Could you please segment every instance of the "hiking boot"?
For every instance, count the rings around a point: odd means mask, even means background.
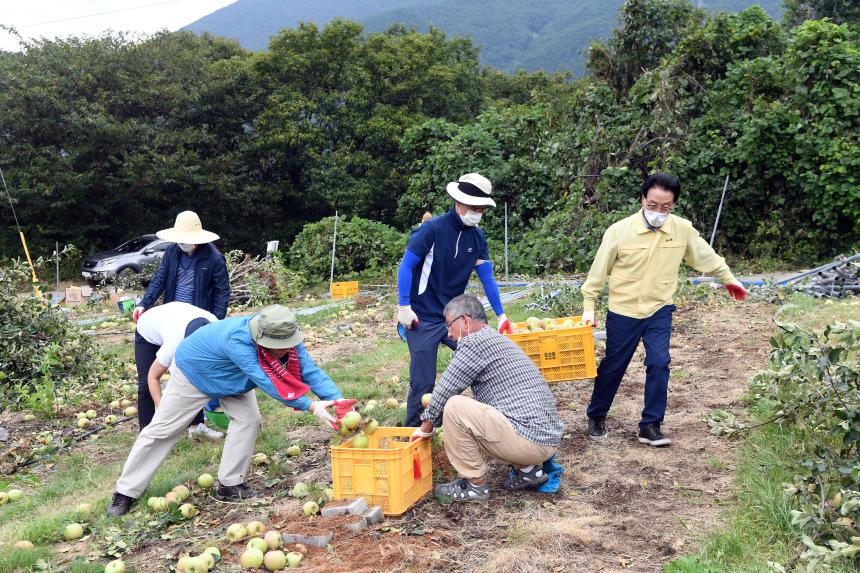
[[[205,424],[201,423],[188,429],[188,436],[191,438],[200,437],[212,440],[218,440],[223,438],[224,434],[208,427]]]
[[[487,484],[480,485],[476,485],[463,478],[459,478],[451,482],[434,486],[433,493],[439,502],[445,505],[452,503],[454,501],[485,501],[489,499],[489,489]]]
[[[638,437],[638,441],[651,446],[660,447],[671,445],[671,440],[664,435],[660,430],[659,424],[648,424],[640,426]]]
[[[607,434],[605,424],[605,417],[596,417],[592,418],[589,418],[588,431],[589,437],[593,440],[602,440],[606,438]]]
[[[543,464],[536,464],[525,468],[512,470],[503,482],[503,487],[510,491],[515,491],[530,488],[535,488],[545,483],[548,479],[548,474],[543,471]]]
[[[133,498],[117,492],[113,494],[112,500],[107,509],[107,515],[114,517],[125,515],[129,511],[130,507],[136,500]]]
[[[252,498],[257,496],[258,492],[250,488],[244,483],[233,486],[228,486],[222,485],[219,481],[215,494],[215,498],[224,501],[233,501]]]

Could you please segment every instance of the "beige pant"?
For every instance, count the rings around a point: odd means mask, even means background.
[[[487,465],[483,458],[482,453],[492,458],[519,468],[545,462],[556,452],[558,446],[544,446],[536,444],[520,436],[515,430],[506,416],[492,407],[465,396],[459,395],[449,399],[444,408],[443,418],[445,449],[448,459],[461,477],[471,480],[483,478],[487,472]]]
[[[173,373],[150,425],[141,431],[124,466],[116,488],[118,492],[133,498],[139,498],[176,442],[180,438],[195,415],[211,398],[198,390],[177,367]],[[244,476],[250,465],[256,440],[261,424],[261,417],[253,389],[245,394],[220,399],[220,405],[230,419],[218,473],[218,481],[225,486],[233,486],[244,482]]]

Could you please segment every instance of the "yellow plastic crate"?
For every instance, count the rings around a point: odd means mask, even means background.
[[[370,507],[381,506],[385,515],[400,516],[432,489],[432,465],[430,440],[408,441],[415,428],[403,427],[379,427],[369,438],[369,448],[357,449],[352,447],[352,439],[331,448],[334,499],[352,499],[364,497]]]
[[[535,363],[547,381],[551,383],[592,378],[596,376],[596,362],[592,326],[581,326],[577,327],[506,335],[519,346]],[[571,319],[574,323],[581,321],[580,316],[547,319],[559,324]],[[514,328],[525,328],[526,322],[514,323]]]
[[[345,281],[343,282],[332,282],[330,291],[332,299],[335,300],[352,297],[356,296],[359,292],[359,281]]]

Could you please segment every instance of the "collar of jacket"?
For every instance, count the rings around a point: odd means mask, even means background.
[[[452,227],[455,231],[459,232],[467,228],[467,226],[463,224],[462,220],[456,211],[456,207],[452,207],[449,211],[446,216],[447,216]]]
[[[636,230],[637,234],[641,234],[654,232],[648,225],[644,215],[644,209],[640,209],[637,213],[637,226]],[[673,226],[673,220],[674,216],[670,214],[666,222],[660,227],[655,230],[658,232],[662,232],[668,234],[672,232]]]

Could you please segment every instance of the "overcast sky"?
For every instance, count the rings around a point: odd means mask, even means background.
[[[236,0],[0,0],[0,25],[15,27],[24,38],[79,36],[98,36],[107,30],[136,32],[149,34],[161,29],[176,30],[224,6],[231,4]],[[4,29],[0,29],[0,50],[18,50],[17,39]]]

